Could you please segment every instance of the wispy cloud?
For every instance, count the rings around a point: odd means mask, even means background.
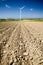
[[[11,7],[7,4],[5,4],[6,9],[7,8],[9,8]]]
[[[33,8],[30,8],[30,11],[33,11]]]
[[[6,0],[2,0],[0,1],[4,1]]]

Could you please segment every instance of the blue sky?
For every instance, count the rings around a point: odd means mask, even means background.
[[[19,8],[23,6],[25,6],[25,7],[22,11],[22,18],[43,18],[43,0],[0,0],[0,18],[20,18],[20,12]]]

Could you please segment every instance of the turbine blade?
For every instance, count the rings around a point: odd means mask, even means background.
[[[23,9],[24,9],[25,6],[24,6],[22,7],[20,8]]]
[[[21,10],[25,8],[25,6],[21,7],[18,8],[21,9]]]

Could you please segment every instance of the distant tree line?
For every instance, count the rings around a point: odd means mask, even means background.
[[[12,21],[19,21],[20,19],[14,19],[8,18],[10,19],[0,19],[0,22]],[[28,18],[30,19],[26,18],[28,19],[24,18],[26,19],[21,19],[22,20],[34,20],[39,21],[43,21],[43,18]]]
[[[0,22],[12,21],[18,21],[20,19],[0,19]]]
[[[34,20],[39,21],[43,21],[43,18],[27,18],[24,20]]]
[[[6,19],[0,19],[1,23],[3,21],[6,21]]]

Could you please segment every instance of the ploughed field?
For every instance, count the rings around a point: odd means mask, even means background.
[[[43,22],[0,22],[0,65],[43,65]]]

